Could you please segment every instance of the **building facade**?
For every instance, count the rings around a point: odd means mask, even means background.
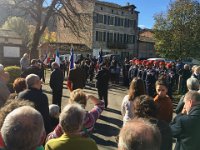
[[[116,4],[105,2],[100,1],[96,1],[93,3],[88,4],[87,10],[80,11],[84,14],[86,13],[90,16],[88,20],[82,25],[86,27],[86,30],[81,32],[83,38],[78,38],[74,36],[72,32],[68,29],[62,27],[62,21],[58,22],[59,26],[57,33],[58,36],[57,39],[58,42],[74,43],[78,43],[85,44],[90,48],[93,55],[97,57],[101,48],[105,54],[106,53],[118,54],[122,57],[120,58],[137,56],[137,51],[138,45],[137,47],[138,31],[138,13],[135,9],[137,8],[133,5],[127,4],[127,6],[121,6]]]
[[[15,32],[11,30],[4,29],[0,29],[0,63],[4,65],[19,65],[21,56],[23,55],[25,51],[24,50],[22,46],[22,38]]]
[[[138,47],[138,58],[151,58],[156,56],[155,49],[155,41],[153,35],[153,31],[150,29],[141,29],[139,32]]]

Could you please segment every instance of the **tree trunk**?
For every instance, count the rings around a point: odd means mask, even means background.
[[[30,55],[30,59],[38,59],[39,57],[38,58],[39,53],[38,48],[40,37],[41,37],[40,32],[39,30],[36,30],[34,34],[33,39],[31,46]]]

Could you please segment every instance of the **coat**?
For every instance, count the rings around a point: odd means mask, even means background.
[[[200,141],[199,143],[200,135],[200,128],[199,130],[200,124],[200,105],[197,105],[192,107],[188,115],[185,115],[181,114],[177,115],[173,121],[170,125],[171,130],[174,138],[177,138],[176,147],[175,145],[175,150],[199,150],[200,148]]]
[[[52,128],[50,124],[49,111],[48,103],[48,99],[46,95],[41,91],[43,90],[39,90],[34,88],[29,88],[24,91],[20,92],[18,96],[18,99],[28,100],[34,103],[35,107],[35,109],[39,111],[40,112],[42,116],[44,121],[44,125],[45,127],[46,133],[50,133],[52,130]]]
[[[51,74],[50,79],[50,86],[53,91],[62,91],[63,87],[63,78],[64,80],[63,72],[59,69],[57,68],[56,70],[55,68]]]
[[[104,68],[102,70],[98,71],[97,75],[96,76],[97,82],[96,83],[96,87],[99,89],[108,89],[109,77],[110,75],[109,70],[108,70]]]

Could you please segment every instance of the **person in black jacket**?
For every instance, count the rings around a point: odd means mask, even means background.
[[[38,60],[34,59],[32,59],[31,62],[31,66],[27,69],[22,72],[21,77],[26,78],[26,76],[28,76],[30,74],[34,74],[38,75],[40,79],[42,78],[42,74],[40,68],[39,67]]]
[[[47,134],[51,132],[52,130],[52,128],[50,124],[49,111],[48,103],[48,99],[46,95],[42,92],[41,87],[42,87],[40,78],[36,75],[35,74],[31,74],[26,77],[26,79],[27,89],[19,93],[18,98],[19,99],[28,100],[34,103],[35,107],[35,109],[39,111],[41,114],[43,118],[44,122],[45,129]]]
[[[96,86],[98,90],[98,95],[100,100],[104,99],[105,104],[105,108],[107,108],[108,102],[108,91],[109,75],[110,77],[109,70],[107,68],[105,63],[104,63],[100,65],[100,70],[98,72],[96,76],[97,82],[96,81]]]
[[[184,100],[185,103],[184,108],[181,114],[178,114],[170,125],[171,130],[174,138],[177,138],[175,149],[176,150],[199,150],[200,148],[200,141],[199,143],[200,135],[200,129],[199,131],[200,123],[200,93],[199,93],[196,91],[190,91],[185,95]]]
[[[57,105],[61,108],[62,91],[63,89],[63,79],[64,79],[62,70],[60,69],[58,64],[55,62],[52,63],[52,68],[53,70],[50,76],[50,88],[51,86],[53,96],[52,101],[53,99],[52,103]]]

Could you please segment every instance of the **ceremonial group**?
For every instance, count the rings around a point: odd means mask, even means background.
[[[184,64],[181,60],[172,62],[133,59],[129,60],[127,57],[122,63],[114,57],[107,58],[99,57],[98,59],[92,58],[88,55],[79,59],[72,64],[72,60],[54,61],[50,63],[49,71],[51,71],[49,83],[45,77],[47,68],[42,60],[32,59],[30,62],[28,54],[24,54],[20,61],[22,75],[14,80],[13,86],[14,92],[9,89],[7,85],[10,75],[5,70],[4,66],[0,63],[0,150],[98,150],[97,144],[91,135],[93,134],[95,124],[103,111],[111,107],[110,102],[115,99],[108,99],[109,90],[109,86],[120,86],[127,90],[127,95],[123,98],[120,110],[123,120],[123,124],[118,136],[115,137],[118,144],[117,150],[173,150],[200,150],[200,93],[199,89],[200,71],[200,66],[194,65]],[[47,96],[41,87],[43,83],[48,84],[52,90],[52,100],[49,101]],[[63,86],[67,88],[71,92],[67,100],[68,104],[62,106]],[[98,92],[98,98],[91,94],[86,93],[84,89],[86,85],[90,87],[94,85]],[[181,95],[177,106],[173,108],[173,102],[175,102],[175,95]],[[89,112],[86,108],[88,100],[92,102],[93,107]],[[104,128],[105,132],[109,129]]]

